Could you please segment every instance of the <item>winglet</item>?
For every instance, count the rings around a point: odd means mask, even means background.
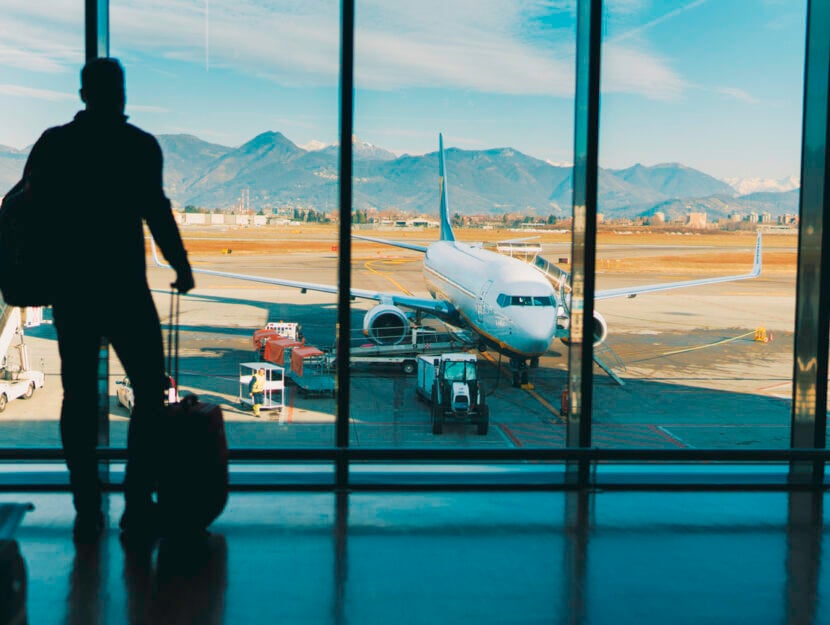
[[[756,245],[753,268],[750,275],[753,277],[757,277],[760,276],[762,268],[762,235],[760,229],[757,234],[757,238]]]
[[[454,235],[449,218],[448,202],[445,173],[445,161],[443,145],[443,138],[441,133],[439,133],[439,151],[438,155],[439,161],[439,171],[440,217],[440,240],[445,241],[455,241]]]
[[[156,245],[154,239],[151,237],[149,237],[150,241],[150,249],[151,249],[155,264],[160,267],[166,268],[170,268],[170,265],[162,263],[159,257]]]

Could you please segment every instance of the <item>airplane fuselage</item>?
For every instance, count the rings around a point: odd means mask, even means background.
[[[555,336],[557,316],[557,303],[555,290],[548,280],[534,268],[519,260],[455,241],[438,241],[427,248],[424,264],[424,275],[428,289],[434,298],[448,301],[454,306],[462,320],[489,344],[504,353],[521,358],[538,357],[546,352]]]

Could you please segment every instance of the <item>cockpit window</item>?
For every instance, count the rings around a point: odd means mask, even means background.
[[[534,306],[553,307],[554,305],[553,297],[549,296],[534,296],[514,295],[500,294],[497,298],[497,302],[500,307],[517,306]]]

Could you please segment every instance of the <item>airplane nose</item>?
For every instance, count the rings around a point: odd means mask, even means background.
[[[554,337],[556,320],[555,315],[534,314],[527,317],[521,325],[519,329],[522,335],[522,341],[524,344],[524,352],[534,354],[543,354],[547,352]]]

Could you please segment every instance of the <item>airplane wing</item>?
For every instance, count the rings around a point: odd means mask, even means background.
[[[352,235],[353,238],[387,245],[426,253],[428,247],[419,245],[396,241],[375,238],[357,235]]]
[[[396,305],[432,315],[449,322],[458,322],[455,308],[449,302],[415,297],[403,294],[391,293],[353,288],[350,292],[351,297],[376,301],[383,304]],[[304,292],[308,290],[333,294],[337,294],[339,289],[335,286],[283,279],[196,268],[192,268],[192,272],[203,274],[262,283],[299,289]],[[163,263],[159,257],[155,242],[151,239],[151,248],[155,264],[164,268],[172,268],[167,264]]]
[[[594,300],[599,300],[622,296],[633,297],[642,293],[649,293],[709,284],[756,278],[760,275],[762,267],[762,254],[761,233],[759,232],[757,237],[753,267],[749,273],[738,275],[717,277],[693,280],[628,287],[596,291]]]

